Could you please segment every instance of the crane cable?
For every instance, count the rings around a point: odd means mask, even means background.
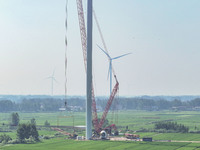
[[[68,4],[68,0],[66,0],[66,11],[65,9],[66,13],[65,26],[65,107],[67,107],[67,48],[68,44],[67,37],[67,29],[68,25],[67,27],[68,23],[68,20],[67,22],[68,16],[68,8],[67,10],[68,6],[67,8]]]
[[[96,14],[94,8],[93,11],[94,19],[95,21],[97,26],[98,32],[99,30],[100,37],[102,41],[102,43],[106,52],[109,54],[105,41],[100,27]],[[114,76],[116,76],[113,65],[112,67],[112,71]],[[110,61],[109,58],[108,61]]]

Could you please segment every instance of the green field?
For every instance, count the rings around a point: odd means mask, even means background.
[[[153,150],[162,150],[160,149],[167,150],[191,150],[198,149],[200,146],[200,142],[199,144],[193,143],[179,143],[169,142],[171,143],[163,142],[138,142],[134,142],[116,141],[118,142],[110,141],[78,141],[61,139],[57,138],[57,139],[46,140],[36,144],[26,144],[8,145],[4,146],[0,148],[0,149],[5,150],[56,150],[67,150],[67,149],[71,150],[75,150],[79,149],[84,150],[112,150],[110,149],[119,150],[127,149],[142,150],[146,150],[144,149]]]
[[[166,120],[177,121],[175,122],[180,123],[190,127],[190,130],[195,130],[195,126],[197,127],[196,130],[200,130],[200,120],[199,118],[200,112],[189,111],[183,112],[158,111],[154,112],[140,111],[120,111],[122,112],[118,112],[117,118],[118,122],[116,124],[125,128],[127,126],[132,130],[139,130],[143,128],[148,129],[153,129],[154,127],[154,122]],[[60,118],[58,122],[58,116],[74,116],[74,125],[85,125],[85,113],[79,112],[77,112],[72,114],[70,113],[19,113],[20,118],[20,122],[26,122],[31,120],[29,119],[35,118],[37,123],[37,125],[44,125],[45,120],[49,121],[51,125],[55,125],[60,124],[58,125],[72,126],[73,124],[73,119],[71,118]],[[10,113],[1,113],[0,116],[0,124],[5,123],[9,123]],[[107,116],[108,120],[113,120],[111,114]]]
[[[159,111],[154,112],[140,111],[120,111],[122,112],[118,112],[117,118],[118,122],[116,123],[118,126],[122,126],[123,129],[127,126],[132,130],[139,130],[143,128],[148,129],[153,129],[154,127],[154,122],[166,120],[177,121],[175,122],[180,123],[190,127],[190,130],[195,130],[195,126],[197,127],[196,130],[200,130],[200,120],[199,118],[200,112],[190,111],[181,112]],[[74,116],[74,125],[85,125],[85,113],[79,112],[77,112],[72,114],[70,113],[19,113],[20,117],[20,122],[26,122],[31,120],[29,119],[35,118],[37,123],[37,125],[44,125],[45,120],[49,121],[51,125],[55,125],[60,124],[58,125],[72,126],[73,124],[73,119],[71,118],[60,118],[58,122],[58,116]],[[9,123],[10,113],[1,113],[0,116],[0,124],[5,123]],[[112,117],[111,112],[107,117],[110,122],[113,120]]]
[[[121,149],[150,149],[154,150],[158,149],[169,150],[173,149],[184,150],[200,149],[200,143],[192,143],[192,141],[200,141],[200,133],[167,133],[145,132],[138,132],[135,134],[139,134],[141,138],[144,137],[153,137],[153,140],[172,140],[177,142],[145,142],[123,141],[79,141],[69,140],[65,138],[67,137],[48,139],[50,140],[41,140],[41,142],[34,144],[21,144],[1,145],[0,149],[11,150],[25,150],[54,149],[83,149]],[[178,123],[184,124],[190,128],[190,131],[200,131],[200,122],[199,118],[200,112],[190,111],[181,112],[159,111],[154,112],[140,111],[122,111],[117,114],[118,122],[116,123],[121,131],[124,132],[127,125],[128,129],[134,131],[138,131],[143,129],[154,130],[154,123],[158,121],[175,121]],[[73,118],[69,117],[65,117],[58,119],[58,116],[74,116],[74,125],[85,125],[85,113],[76,112],[72,114],[70,113],[52,113],[19,113],[20,118],[20,122],[27,122],[31,120],[29,119],[35,118],[38,125],[44,125],[44,123],[47,119],[51,125],[58,125],[73,126]],[[0,124],[4,123],[7,124],[9,123],[10,113],[0,113]],[[43,130],[42,127],[39,131],[39,135],[55,135],[56,131]],[[16,138],[16,132],[5,132],[14,139]],[[5,129],[9,130],[9,128],[5,126],[0,126],[1,129]],[[111,113],[107,118],[108,118],[111,123],[112,117]],[[0,132],[2,135],[4,132]],[[186,142],[180,142],[182,141],[188,141]],[[82,136],[84,133],[81,133]]]

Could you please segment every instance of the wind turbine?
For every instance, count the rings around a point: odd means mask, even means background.
[[[109,54],[98,45],[97,45],[107,56],[109,60],[109,65],[108,76],[108,78],[110,74],[110,96],[112,92],[112,60],[116,60],[117,59],[125,56],[130,54],[132,53],[128,53],[115,57],[111,58]]]
[[[57,82],[57,81],[54,76],[55,70],[55,68],[51,76],[50,76],[45,79],[51,79],[51,85],[52,83],[51,91],[52,97],[53,95],[53,85],[54,81]]]

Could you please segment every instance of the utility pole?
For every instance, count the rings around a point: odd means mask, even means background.
[[[91,139],[92,135],[92,15],[92,0],[88,0],[87,3],[87,93],[86,110],[86,138],[87,140]]]

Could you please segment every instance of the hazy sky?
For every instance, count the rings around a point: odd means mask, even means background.
[[[120,85],[119,95],[188,95],[192,94],[196,95],[200,95],[200,28],[200,0],[194,0],[93,0],[93,6],[97,15],[110,55],[113,57],[126,53],[131,52],[133,54],[112,62]],[[51,80],[44,79],[51,75],[55,68],[55,77],[58,82],[54,84],[54,94],[64,94],[64,55],[65,47],[64,43],[65,29],[64,23],[66,15],[65,10],[66,0],[0,0],[0,94],[51,94]],[[68,60],[67,77],[68,81],[67,86],[67,95],[85,95],[86,91],[86,77],[84,67],[78,20],[76,2],[75,0],[68,0],[68,28],[67,32],[68,42],[67,54]],[[97,48],[96,44],[103,47],[95,22],[93,23],[93,68],[95,88],[96,95],[109,95],[109,80],[107,80],[108,64],[106,56]],[[84,9],[86,9],[86,0],[83,0]]]

